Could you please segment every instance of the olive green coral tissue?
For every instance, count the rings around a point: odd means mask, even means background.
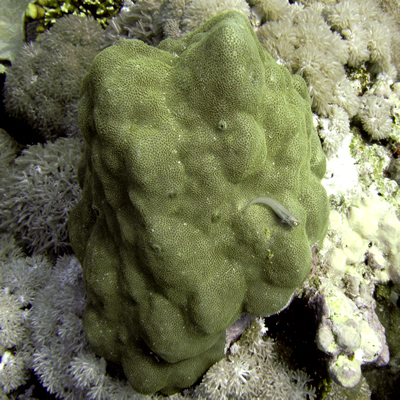
[[[86,150],[80,170],[80,183],[83,188],[82,198],[71,214],[69,221],[70,237],[75,253],[82,263],[88,302],[84,316],[85,332],[94,350],[105,359],[122,364],[127,378],[136,391],[147,394],[159,391],[169,394],[195,383],[212,364],[224,356],[225,329],[244,313],[263,316],[278,312],[288,304],[295,290],[306,278],[311,266],[310,246],[323,239],[327,228],[329,209],[326,192],[321,184],[326,162],[312,122],[311,104],[304,81],[276,63],[260,44],[246,17],[238,11],[228,11],[212,18],[195,31],[178,40],[168,38],[155,48],[136,40],[121,40],[98,55],[84,80],[79,108],[81,129],[86,143]],[[290,216],[297,224],[286,224],[268,203]],[[248,203],[259,197],[274,199],[264,204]]]

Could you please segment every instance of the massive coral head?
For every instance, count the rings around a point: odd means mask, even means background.
[[[226,328],[243,314],[268,315],[278,312],[288,304],[294,292],[307,276],[311,266],[311,245],[321,240],[326,233],[329,209],[326,193],[321,184],[325,171],[325,158],[312,122],[311,104],[304,81],[276,63],[260,44],[247,18],[241,12],[231,11],[215,16],[195,31],[178,40],[166,39],[156,49],[136,40],[121,40],[98,55],[84,80],[79,108],[81,129],[87,144],[80,177],[83,188],[82,199],[69,217],[71,243],[82,264],[88,299],[84,317],[86,335],[95,351],[104,358],[121,364],[133,388],[142,393],[172,393],[195,383],[209,367],[223,356]],[[284,224],[271,207],[255,203],[244,212],[246,204],[259,196],[270,196],[296,219],[297,225]]]

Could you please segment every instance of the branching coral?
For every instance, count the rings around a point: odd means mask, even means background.
[[[105,361],[94,356],[87,347],[82,328],[81,319],[84,303],[84,292],[80,265],[74,257],[66,256],[58,259],[54,267],[43,257],[26,258],[21,256],[3,262],[0,272],[1,291],[0,296],[0,324],[1,328],[0,343],[1,356],[0,373],[0,382],[3,386],[3,390],[7,393],[24,383],[33,370],[44,387],[61,398],[81,398],[85,396],[92,399],[126,399],[127,389],[123,382],[114,381],[105,375]],[[129,387],[129,398],[140,398]]]
[[[330,118],[317,117],[317,125],[318,133],[322,141],[322,146],[325,153],[329,156],[335,154],[338,150],[340,145],[345,137],[350,134],[349,125],[349,117],[345,110],[337,105],[333,105],[330,109]]]
[[[18,153],[19,147],[16,141],[15,142],[4,129],[0,129],[0,162],[3,168],[0,171],[0,179],[5,175],[7,175],[8,171],[7,167],[9,167],[14,160]]]
[[[249,16],[249,7],[245,0],[192,0],[185,9],[182,21],[182,28],[184,33],[191,32],[198,28],[203,23],[215,15],[230,10],[236,10],[242,12],[244,15]]]
[[[68,247],[66,221],[69,211],[79,199],[80,193],[76,178],[76,170],[82,151],[82,143],[79,139],[67,138],[61,138],[53,143],[33,145],[25,149],[20,156],[16,158],[4,177],[0,189],[0,195],[2,200],[0,204],[0,229],[16,234],[16,238],[20,244],[35,252],[57,252],[61,249]]]
[[[22,258],[21,250],[17,248],[12,237],[8,235],[3,235],[0,244],[1,253],[0,264],[0,354],[1,358],[0,369],[0,385],[6,394],[24,384],[29,376],[30,350],[30,328],[29,324],[31,303],[37,292],[41,290],[50,274],[51,264],[42,256]]]
[[[249,7],[245,0],[168,0],[164,1],[160,9],[160,21],[163,26],[164,32],[167,37],[178,37],[186,33],[191,32],[199,27],[203,23],[213,16],[222,12],[230,10],[236,10],[241,12],[248,17],[250,13]]]
[[[107,39],[113,42],[121,38],[132,38],[140,40],[150,45],[157,45],[162,38],[162,24],[160,18],[159,9],[161,4],[161,0],[141,0],[122,10],[116,17],[111,20],[109,25],[106,29],[106,33]]]
[[[33,327],[32,342],[34,350],[33,355],[33,368],[44,386],[52,393],[64,396],[73,391],[74,384],[66,370],[73,356],[78,355],[85,345],[80,318],[82,314],[84,302],[84,293],[81,281],[79,277],[80,267],[76,259],[69,257],[64,257],[59,259],[51,275],[47,281],[45,290],[39,291],[32,304],[31,322]],[[54,368],[54,359],[58,359],[58,368]]]
[[[285,0],[247,0],[247,2],[251,7],[252,19],[254,24],[257,25],[263,24],[267,21],[274,21],[282,19],[283,15],[287,13],[289,9],[289,2]]]
[[[372,139],[378,140],[388,137],[392,130],[393,121],[390,116],[390,112],[391,108],[389,103],[382,97],[368,93],[363,96],[361,106],[358,115],[362,123],[363,128],[371,135]]]
[[[362,93],[357,88],[359,82],[348,78],[348,68],[364,68],[375,80],[378,73],[382,72],[392,78],[396,77],[397,72],[391,56],[396,53],[396,44],[400,39],[400,31],[389,14],[385,13],[376,0],[368,0],[368,5],[358,0],[344,0],[339,2],[319,1],[301,1],[289,6],[286,1],[276,1],[270,4],[282,4],[281,13],[267,13],[270,2],[255,2],[256,13],[265,10],[264,15],[267,21],[258,28],[257,33],[263,45],[278,61],[287,66],[293,72],[301,75],[306,80],[309,92],[313,100],[313,109],[320,118],[328,118],[319,125],[319,133],[324,142],[324,148],[329,156],[334,154],[349,131],[349,120],[358,113],[364,127],[376,140],[386,137],[391,133],[391,120],[390,109],[385,99],[367,96],[361,99],[357,96]],[[343,115],[339,122],[337,108],[332,106],[340,106],[348,115],[347,119]]]
[[[12,65],[7,71],[4,93],[5,109],[13,116],[27,122],[41,134],[45,139],[52,139],[66,135],[79,136],[79,130],[77,124],[77,103],[81,82],[93,59],[100,49],[103,30],[95,21],[77,16],[69,16],[59,20],[48,32],[44,33],[39,41],[24,45]]]
[[[275,360],[274,345],[273,341],[265,335],[266,331],[262,318],[257,318],[243,334],[240,340],[231,346],[226,358],[213,365],[204,376],[202,382],[194,391],[196,398],[213,400],[237,398],[250,400],[255,398],[274,399],[282,398],[287,399],[315,399],[315,389],[307,384],[310,379],[304,371],[293,371],[289,370]]]
[[[363,129],[375,140],[380,140],[390,137],[397,142],[400,138],[396,121],[398,125],[399,105],[400,103],[398,89],[398,84],[393,84],[393,80],[385,74],[379,74],[376,81],[368,91],[362,96],[360,109],[358,113],[357,117],[361,122]]]
[[[321,13],[321,7],[302,7],[297,4],[286,8],[286,13],[281,15],[279,19],[272,21],[268,21],[258,29],[257,33],[263,46],[277,59],[294,73],[300,74],[306,80],[309,92],[313,102],[313,108],[319,114],[325,116],[329,114],[330,104],[338,104],[334,91],[340,81],[343,89],[346,93],[344,104],[339,104],[349,111],[355,112],[353,102],[357,103],[356,94],[348,84],[344,82],[345,76],[344,66],[348,59],[348,48],[346,44],[337,33],[331,31],[329,25],[325,22]]]

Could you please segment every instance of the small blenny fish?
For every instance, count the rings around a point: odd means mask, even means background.
[[[267,205],[273,209],[273,210],[278,216],[281,220],[281,222],[293,227],[298,225],[299,223],[296,217],[291,213],[282,205],[274,199],[269,197],[261,196],[249,202],[244,209],[245,213],[248,207],[254,204],[263,204]]]

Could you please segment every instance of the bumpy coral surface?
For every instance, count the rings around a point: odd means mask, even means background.
[[[243,13],[232,11],[218,15],[180,40],[167,39],[155,48],[136,40],[121,40],[98,55],[84,81],[80,106],[80,124],[87,146],[80,172],[83,197],[71,214],[69,224],[72,245],[82,264],[88,300],[84,316],[84,327],[90,343],[96,352],[108,360],[122,364],[126,375],[134,389],[142,393],[171,393],[194,383],[215,362],[223,356],[226,328],[243,314],[269,315],[285,308],[295,290],[307,277],[311,264],[310,245],[322,240],[327,230],[329,208],[326,193],[320,182],[325,172],[325,158],[312,122],[311,103],[304,81],[276,63],[262,47]],[[245,205],[259,196],[271,197],[298,221],[297,226],[285,225],[270,206],[262,204]]]

